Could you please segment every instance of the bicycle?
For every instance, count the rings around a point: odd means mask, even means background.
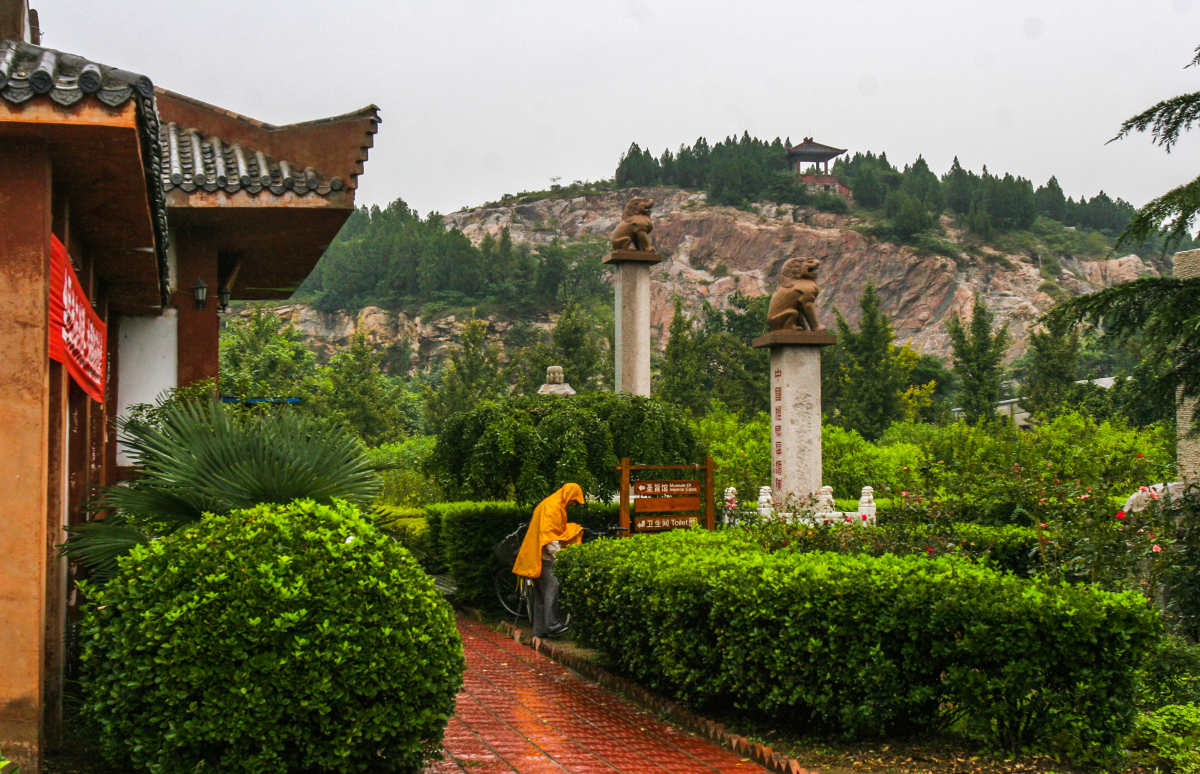
[[[527,523],[511,533],[493,547],[493,553],[500,566],[494,577],[494,587],[498,600],[503,608],[516,619],[531,620],[534,590],[533,580],[515,575],[512,571],[528,528]],[[619,534],[619,527],[612,527],[604,530],[592,530],[584,527],[582,543],[587,543],[602,537],[609,537]]]

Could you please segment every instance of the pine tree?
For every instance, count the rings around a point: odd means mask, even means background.
[[[1052,176],[1044,186],[1038,188],[1035,194],[1037,209],[1039,214],[1056,221],[1063,222],[1066,215],[1066,199],[1056,177]]]
[[[654,392],[662,400],[698,414],[702,413],[709,402],[702,388],[701,379],[704,374],[704,365],[692,318],[684,313],[682,298],[675,297],[673,316],[669,328],[669,335]]]
[[[486,341],[487,322],[473,317],[462,324],[456,344],[450,347],[440,382],[437,386],[427,385],[424,396],[427,421],[432,432],[437,433],[453,415],[473,409],[480,401],[493,399],[506,393],[508,388],[506,369],[501,360],[499,347]]]
[[[981,299],[976,295],[969,328],[964,328],[957,314],[952,314],[947,327],[951,340],[954,363],[953,368],[961,383],[960,404],[968,422],[975,424],[995,417],[995,406],[1000,396],[1003,361],[1009,340],[1007,324],[993,331],[994,318]]]
[[[935,221],[923,204],[916,198],[897,191],[895,197],[902,197],[897,213],[893,218],[892,231],[901,238],[910,238],[921,232],[931,229],[935,225]]]
[[[1033,332],[1029,339],[1032,358],[1021,393],[1020,404],[1023,409],[1035,415],[1042,414],[1051,416],[1057,413],[1074,384],[1079,356],[1080,342],[1077,330],[1065,320],[1057,318],[1047,323],[1045,330]]]
[[[870,165],[864,165],[862,170],[854,178],[851,190],[855,200],[859,205],[869,208],[875,208],[883,204],[885,191],[876,170]]]
[[[969,214],[975,195],[975,191],[979,178],[961,167],[956,156],[950,169],[943,179],[946,191],[946,204],[952,210],[961,215]]]
[[[414,427],[417,419],[417,397],[404,389],[404,385],[390,380],[380,369],[381,357],[368,342],[361,331],[356,334],[351,348],[334,356],[327,368],[323,369],[323,383],[319,393],[313,401],[315,413],[351,428],[370,446],[403,440]]]
[[[873,284],[868,284],[859,301],[861,316],[858,332],[853,331],[840,312],[836,316],[838,335],[838,357],[842,378],[838,407],[842,426],[855,430],[868,440],[875,441],[895,421],[901,418],[903,411],[901,396],[907,386],[908,371],[903,369],[897,359],[893,332],[888,317],[880,309],[880,298]]]

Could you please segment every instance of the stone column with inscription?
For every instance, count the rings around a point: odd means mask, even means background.
[[[821,332],[802,330],[779,330],[755,339],[752,346],[770,349],[771,468],[772,496],[776,509],[783,510],[818,492],[822,485],[821,414],[821,348],[836,343],[836,336]]]

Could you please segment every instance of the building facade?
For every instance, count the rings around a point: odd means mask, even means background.
[[[96,486],[114,484],[128,475],[116,442],[115,418],[132,404],[152,402],[163,390],[217,377],[219,316],[222,299],[285,299],[306,277],[353,209],[355,189],[380,118],[374,105],[344,116],[286,126],[273,126],[154,86],[150,78],[45,47],[25,0],[0,0],[0,342],[4,356],[0,364],[0,558],[0,746],[29,772],[40,772],[43,752],[59,743],[64,672],[70,662],[64,634],[79,602],[74,586],[80,572],[57,555],[67,525],[93,518],[86,508]]]

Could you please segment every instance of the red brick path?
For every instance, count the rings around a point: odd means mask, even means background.
[[[475,621],[459,618],[467,665],[455,715],[450,720],[444,739],[444,761],[429,765],[427,774],[498,774],[503,771],[536,774],[571,772],[575,774],[630,774],[711,772],[760,774],[766,770],[704,738],[677,730],[549,659]]]

